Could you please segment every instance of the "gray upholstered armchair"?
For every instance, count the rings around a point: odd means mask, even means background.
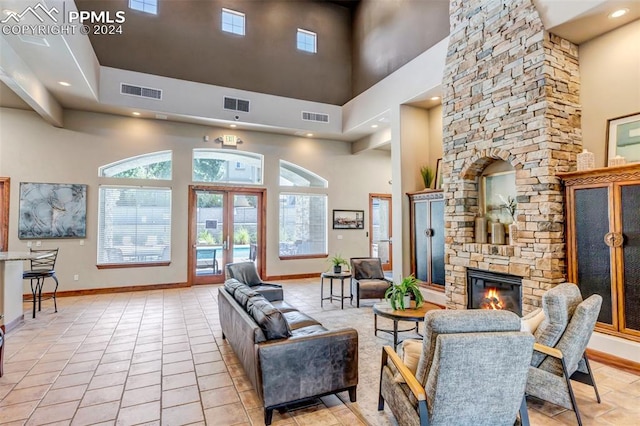
[[[384,298],[385,293],[391,283],[384,275],[380,258],[361,257],[363,258],[350,258],[352,277],[352,294],[354,294],[356,299],[356,305],[359,309],[361,299],[367,299],[376,298],[380,299]]]
[[[530,333],[520,331],[520,318],[512,312],[484,310],[438,310],[428,312],[425,317],[425,331],[422,349],[415,376],[408,369],[396,353],[388,346],[383,347],[378,410],[383,410],[386,402],[400,425],[406,426],[423,425],[513,425],[520,411],[521,424],[527,425],[529,421],[524,395],[528,369],[531,361],[534,339]],[[398,372],[406,382],[396,379]]]
[[[269,301],[276,301],[284,299],[282,286],[278,284],[265,283],[260,277],[257,270],[256,265],[253,261],[242,262],[230,263],[225,265],[225,279],[235,279],[247,285],[264,296]]]
[[[526,389],[527,394],[553,403],[574,410],[579,425],[582,424],[578,408],[571,384],[571,379],[593,386],[599,404],[601,400],[589,364],[585,351],[599,314],[603,297],[595,294],[583,301],[578,287],[571,283],[563,283],[546,292],[542,298],[543,309],[545,318],[534,333],[536,341]]]

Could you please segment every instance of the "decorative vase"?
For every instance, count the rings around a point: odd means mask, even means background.
[[[594,153],[589,152],[588,150],[584,149],[583,152],[577,155],[577,170],[581,171],[582,170],[590,170],[595,168],[595,158]]]
[[[404,306],[405,307],[400,309],[409,309],[410,307],[410,302],[411,300],[410,295],[405,295],[403,299]]]
[[[334,265],[333,270],[334,273],[339,274],[342,272],[342,268],[341,265]]]
[[[516,222],[514,222],[509,225],[509,243],[510,245],[514,245],[516,243],[517,239],[518,227]]]
[[[480,216],[475,219],[475,243],[487,243],[487,222],[485,217]]]
[[[498,221],[491,223],[491,243],[495,245],[500,245],[505,244],[505,234],[504,225]]]

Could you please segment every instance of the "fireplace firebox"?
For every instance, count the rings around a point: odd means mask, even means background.
[[[467,279],[468,309],[484,309],[507,310],[511,311],[520,316],[522,315],[522,278],[514,275],[493,272],[472,268],[467,268]]]

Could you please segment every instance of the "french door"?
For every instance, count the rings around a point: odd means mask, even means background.
[[[384,270],[392,270],[392,237],[391,194],[369,194],[369,210],[370,214],[369,227],[370,251],[370,257],[380,257]]]
[[[189,192],[189,234],[188,279],[191,284],[214,284],[224,282],[225,276],[224,268],[227,263],[246,261],[254,261],[261,276],[264,263],[264,189],[227,187],[198,186],[192,185]]]

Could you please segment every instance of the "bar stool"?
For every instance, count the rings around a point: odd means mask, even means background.
[[[38,311],[41,311],[42,289],[46,278],[52,278],[55,282],[55,287],[51,298],[54,300],[54,312],[57,312],[57,307],[56,294],[58,286],[58,280],[56,276],[54,268],[59,248],[54,249],[30,249],[32,254],[39,254],[43,257],[31,260],[31,269],[23,272],[23,279],[29,279],[31,283],[31,287],[33,298],[33,318],[36,318],[36,298],[38,302]]]

